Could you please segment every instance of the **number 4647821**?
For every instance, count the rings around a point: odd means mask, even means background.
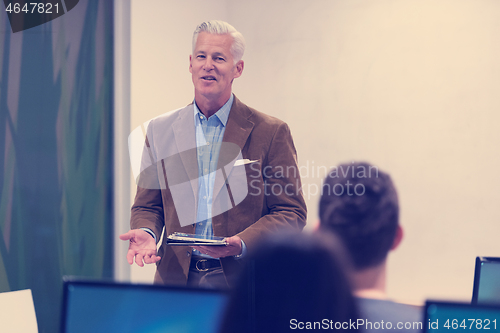
[[[444,327],[448,329],[456,329],[460,328],[465,329],[496,329],[496,319],[491,321],[488,319],[480,320],[482,319],[464,319],[460,322],[456,319],[452,320],[448,319],[443,326]],[[493,324],[491,327],[489,326]]]
[[[25,3],[23,7],[18,3],[9,3],[5,10],[10,13],[18,13],[23,12],[27,14],[32,14],[37,13],[41,14],[45,13],[48,14],[52,14],[53,6],[55,9],[55,13],[58,13],[58,4],[53,5],[50,3]]]

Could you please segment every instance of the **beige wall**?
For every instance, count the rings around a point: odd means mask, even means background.
[[[283,119],[290,125],[304,173],[304,189],[309,209],[308,230],[314,225],[317,217],[318,188],[325,171],[317,175],[318,167],[327,167],[354,160],[367,160],[392,174],[399,191],[401,204],[401,221],[407,233],[401,247],[389,259],[389,294],[395,298],[416,301],[431,298],[469,299],[472,291],[474,260],[476,255],[499,256],[500,214],[496,206],[500,198],[500,155],[496,149],[500,139],[499,111],[500,71],[500,3],[495,0],[413,0],[387,1],[383,0],[345,1],[324,0],[252,1],[200,1],[132,0],[132,129],[151,118],[189,103],[194,96],[188,66],[192,31],[202,20],[221,19],[230,22],[246,37],[245,71],[233,86],[233,91],[242,101],[259,110]],[[133,281],[150,281],[155,268],[131,270]]]

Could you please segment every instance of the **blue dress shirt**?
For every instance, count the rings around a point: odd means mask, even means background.
[[[212,219],[212,205],[214,185],[220,148],[225,130],[230,111],[234,98],[232,93],[229,99],[217,112],[207,119],[199,109],[194,101],[195,131],[196,135],[197,155],[199,176],[198,181],[198,196],[197,219],[195,233],[206,238],[213,236]],[[193,255],[201,256],[211,258],[213,257],[201,253],[197,250],[193,250]]]

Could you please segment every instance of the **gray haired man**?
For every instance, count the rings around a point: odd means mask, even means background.
[[[145,188],[139,183],[131,218],[131,230],[119,237],[130,242],[127,258],[131,265],[134,260],[140,266],[151,263],[157,263],[156,283],[224,288],[231,284],[247,250],[254,248],[262,236],[283,230],[302,230],[306,220],[306,208],[301,189],[296,153],[289,127],[282,121],[250,108],[232,94],[232,81],[241,76],[244,68],[243,55],[245,47],[243,36],[226,22],[209,21],[199,24],[194,33],[189,68],[195,90],[193,104],[153,119],[148,126],[146,144],[148,154],[157,161],[149,172],[158,184],[163,183],[159,188]],[[202,237],[220,236],[225,238],[227,246],[171,246],[161,243],[157,254],[157,243],[163,230],[167,236],[177,231]],[[185,185],[182,198],[178,200],[178,179],[182,179]],[[243,177],[243,182],[236,180],[238,176]]]

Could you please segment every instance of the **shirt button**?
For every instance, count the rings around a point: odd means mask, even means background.
[[[210,145],[209,141],[208,143],[207,141],[207,145]]]
[[[202,223],[197,224],[200,226],[202,226]]]
[[[203,119],[203,118],[200,114],[200,119],[204,120]]]
[[[208,173],[208,169],[206,168],[204,169],[205,173]]]
[[[206,196],[203,196],[203,199],[206,199]]]

